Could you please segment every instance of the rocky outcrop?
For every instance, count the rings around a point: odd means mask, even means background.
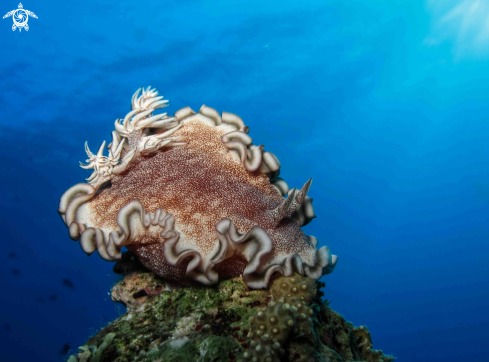
[[[241,361],[327,362],[348,362],[357,361],[380,362],[394,361],[393,357],[384,355],[381,351],[372,349],[370,334],[365,326],[356,328],[328,306],[327,301],[322,300],[321,288],[324,284],[296,274],[291,277],[279,277],[272,281],[270,290],[250,290],[240,277],[219,282],[215,286],[190,285],[182,286],[172,285],[149,272],[134,272],[115,285],[111,294],[113,300],[126,306],[127,312],[88,340],[86,346],[101,346],[109,334],[113,338],[110,344],[105,344],[99,361],[190,362]]]

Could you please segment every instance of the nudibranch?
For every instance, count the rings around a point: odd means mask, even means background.
[[[294,272],[316,279],[334,270],[337,259],[325,245],[317,250],[317,239],[304,233],[301,228],[315,217],[311,198],[306,195],[311,183],[311,179],[300,189],[290,189],[285,181],[279,177],[280,164],[276,156],[253,144],[248,134],[249,129],[238,115],[225,112],[220,113],[204,104],[197,113],[188,107],[180,109],[171,118],[167,113],[153,114],[155,110],[168,106],[168,102],[153,88],[138,90],[132,98],[132,110],[122,119],[116,120],[111,143],[107,146],[108,156],[104,155],[106,145],[105,140],[94,155],[85,143],[88,160],[80,167],[93,170],[86,183],[77,184],[66,191],[61,197],[58,211],[68,228],[71,239],[80,241],[81,249],[89,255],[97,250],[102,259],[113,261],[121,259],[121,250],[124,246],[136,255],[145,266],[156,274],[167,279],[185,281],[193,280],[206,285],[217,283],[219,279],[242,275],[244,282],[251,288],[266,288],[274,272],[290,277]]]

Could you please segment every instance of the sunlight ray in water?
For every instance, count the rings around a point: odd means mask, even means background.
[[[432,46],[436,46],[446,41],[453,42],[453,48],[455,59],[470,57],[489,57],[489,2],[484,0],[428,0],[428,7],[433,16],[433,27],[431,33],[425,40],[425,45]]]

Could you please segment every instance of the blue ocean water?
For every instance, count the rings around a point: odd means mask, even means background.
[[[56,212],[61,193],[90,175],[77,164],[86,159],[83,144],[87,140],[94,150],[104,140],[109,140],[114,120],[128,113],[132,93],[141,86],[154,86],[171,101],[171,113],[187,105],[197,111],[202,104],[242,116],[255,142],[278,156],[282,165],[281,176],[293,187],[301,187],[311,176],[314,180],[310,191],[318,218],[304,228],[340,257],[335,272],[325,277],[325,297],[332,301],[330,306],[355,324],[369,326],[375,346],[403,361],[488,362],[489,296],[489,2],[480,0],[398,0],[222,1],[210,0],[120,1],[116,2],[29,0],[22,5],[39,17],[28,19],[29,31],[12,30],[12,17],[0,20],[0,157],[2,169],[0,180],[0,361],[63,361],[62,348],[68,343],[74,351],[87,337],[122,313],[107,294],[116,278],[110,264],[93,255],[89,259],[67,235],[67,230]],[[2,0],[0,14],[19,8],[17,2]]]

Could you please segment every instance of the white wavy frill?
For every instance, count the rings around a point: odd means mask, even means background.
[[[62,197],[58,211],[69,228],[69,235],[74,240],[79,240],[83,251],[89,255],[96,250],[103,259],[111,261],[120,259],[122,247],[144,239],[161,240],[164,248],[164,255],[168,264],[176,266],[184,261],[188,261],[186,272],[187,277],[206,285],[218,283],[219,276],[214,268],[221,262],[237,254],[246,259],[248,263],[243,273],[243,279],[250,288],[266,288],[274,272],[289,276],[296,272],[317,279],[324,274],[332,271],[336,262],[336,256],[331,255],[327,247],[323,247],[316,251],[312,264],[304,263],[299,255],[293,254],[280,258],[269,259],[272,248],[272,240],[263,228],[256,226],[245,233],[240,233],[230,219],[224,218],[216,224],[217,241],[215,250],[212,256],[207,256],[179,241],[181,234],[175,230],[175,218],[160,208],[153,213],[146,212],[140,201],[133,200],[120,209],[117,215],[117,227],[112,230],[97,228],[78,221],[87,218],[83,213],[83,205],[95,196],[95,190],[91,185],[79,184],[69,189]],[[312,244],[317,243],[314,237],[310,237]]]

